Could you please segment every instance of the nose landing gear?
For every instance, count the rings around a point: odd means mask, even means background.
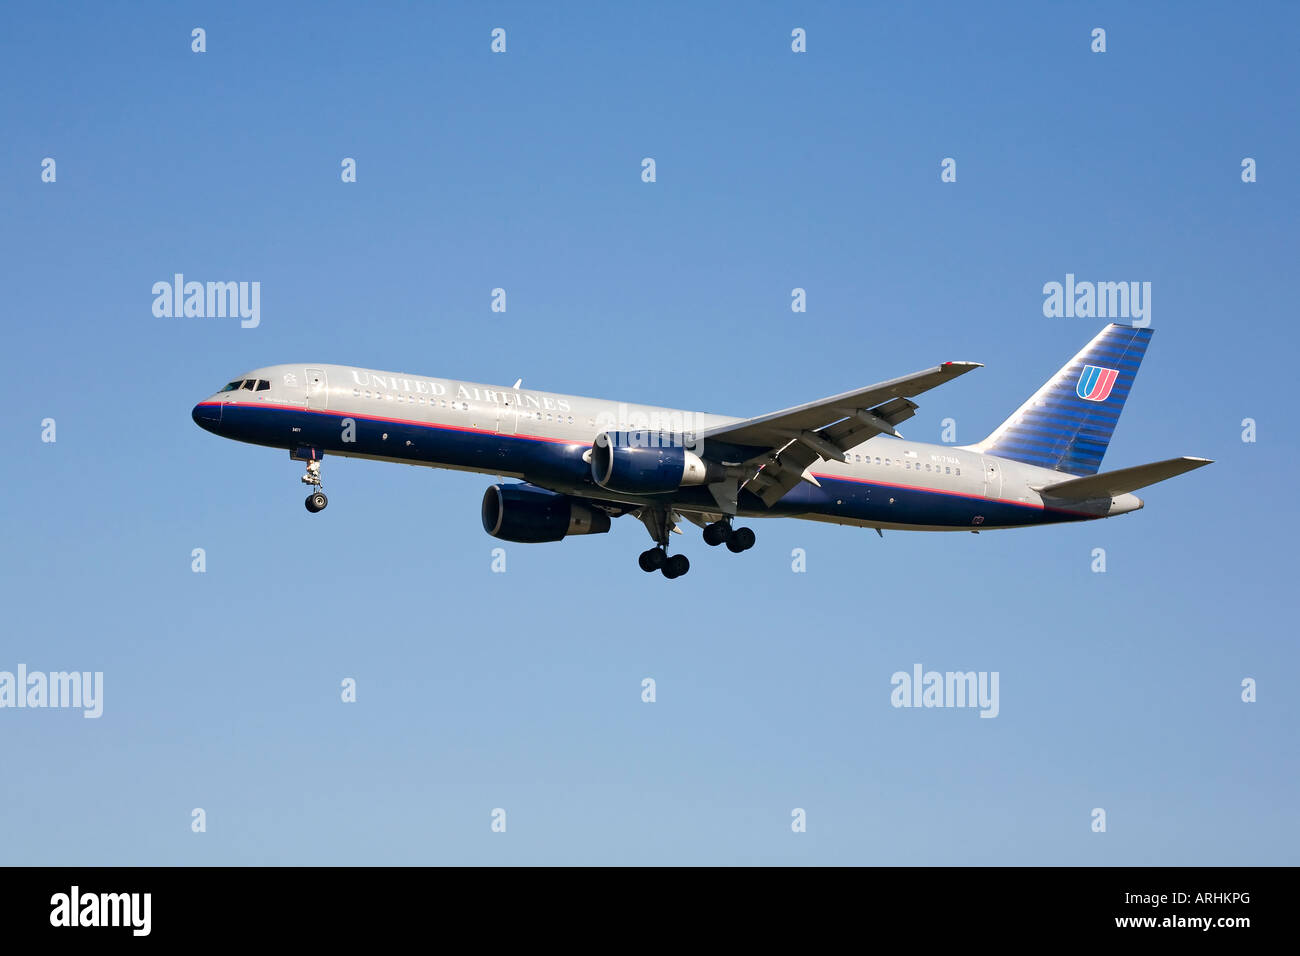
[[[320,473],[321,461],[319,457],[315,457],[311,460],[308,460],[306,465],[307,471],[301,478],[301,482],[316,488],[306,497],[305,506],[310,513],[317,513],[325,509],[328,503],[328,497],[320,490],[322,482]]]

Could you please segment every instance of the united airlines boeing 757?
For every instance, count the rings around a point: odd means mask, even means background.
[[[463,470],[519,479],[489,486],[481,503],[486,533],[512,542],[545,542],[610,531],[612,518],[632,514],[643,522],[655,545],[638,556],[641,569],[675,579],[690,570],[685,554],[668,554],[669,537],[683,518],[701,527],[705,543],[739,553],[754,547],[755,534],[740,518],[793,517],[876,529],[974,532],[1117,516],[1144,507],[1133,491],[1210,463],[1209,459],[1184,457],[1106,472],[1098,469],[1153,331],[1114,324],[1105,328],[989,436],[975,445],[955,446],[905,440],[895,427],[918,409],[912,398],[981,366],[974,362],[953,362],[773,413],[744,419],[524,389],[520,381],[507,388],[334,365],[278,365],[245,373],[193,408],[192,417],[203,429],[236,440],[289,450],[291,458],[306,462],[307,510],[316,514],[326,507],[320,467],[326,454]]]

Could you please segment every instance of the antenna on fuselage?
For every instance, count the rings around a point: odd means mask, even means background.
[[[519,389],[522,384],[522,378],[518,378],[512,387],[514,389]]]

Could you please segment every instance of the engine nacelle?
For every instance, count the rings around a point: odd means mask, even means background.
[[[699,485],[721,480],[724,472],[720,465],[705,461],[686,447],[687,443],[681,435],[643,431],[603,432],[597,436],[591,452],[590,465],[593,480],[603,488],[624,494],[656,494],[670,492],[684,486]]]
[[[488,487],[483,499],[481,515],[484,529],[489,535],[512,542],[531,543],[558,541],[569,535],[606,533],[612,528],[609,513],[588,506],[570,497],[526,484],[498,485]]]

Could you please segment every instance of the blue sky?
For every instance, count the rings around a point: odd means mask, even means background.
[[[9,403],[0,435],[6,465],[0,669],[104,671],[104,714],[0,709],[2,861],[20,864],[1297,864],[1294,623],[1295,295],[1297,12],[1293,5],[887,5],[321,4],[292,11],[249,4],[13,5],[0,12],[5,147],[1,155]],[[645,530],[626,518],[607,536],[507,549],[508,572],[494,575],[478,502],[491,477],[334,459],[324,465],[330,510],[311,517],[287,453],[217,440],[190,422],[190,406],[242,371],[288,361],[351,364],[741,415],[758,414],[959,358],[988,366],[924,397],[905,435],[935,441],[949,416],[962,443],[981,439],[1097,331],[1102,320],[1043,317],[1043,283],[1079,279],[1151,281],[1153,342],[1103,468],[1190,454],[1217,459],[1212,467],[1147,490],[1145,511],[1100,523],[982,535],[885,534],[793,521],[756,523],[758,547],[738,557],[683,536],[693,572],[674,582],[635,568]],[[261,282],[261,324],[153,317],[151,285],[173,275]],[[890,675],[913,667],[1000,672],[1001,714],[891,708]],[[341,158],[357,159],[358,182],[340,182]],[[808,312],[790,312],[791,288],[807,289]],[[489,311],[492,288],[507,289],[508,312]],[[940,183],[942,158],[957,160],[957,183]],[[808,53],[790,52],[792,28],[806,29]],[[1257,159],[1258,182],[1241,182],[1242,157]],[[489,51],[492,28],[507,30],[507,53]],[[193,27],[207,29],[207,53],[190,52]],[[357,680],[358,702],[340,702],[342,678]],[[1242,679],[1258,681],[1258,702],[1240,701]],[[1091,832],[1092,808],[1107,810],[1107,833]],[[42,158],[57,160],[57,182],[41,183]],[[794,807],[807,810],[807,833],[790,832]],[[1091,572],[1093,548],[1107,549],[1107,573]],[[640,701],[642,678],[658,682],[655,704]],[[207,833],[190,832],[194,807],[207,811]],[[1096,26],[1107,29],[1107,52],[1089,51]],[[641,182],[642,158],[656,159],[657,182]],[[507,810],[507,833],[489,831],[496,807]],[[1258,441],[1242,442],[1242,418],[1257,420]],[[56,419],[57,442],[41,442],[42,419]]]

